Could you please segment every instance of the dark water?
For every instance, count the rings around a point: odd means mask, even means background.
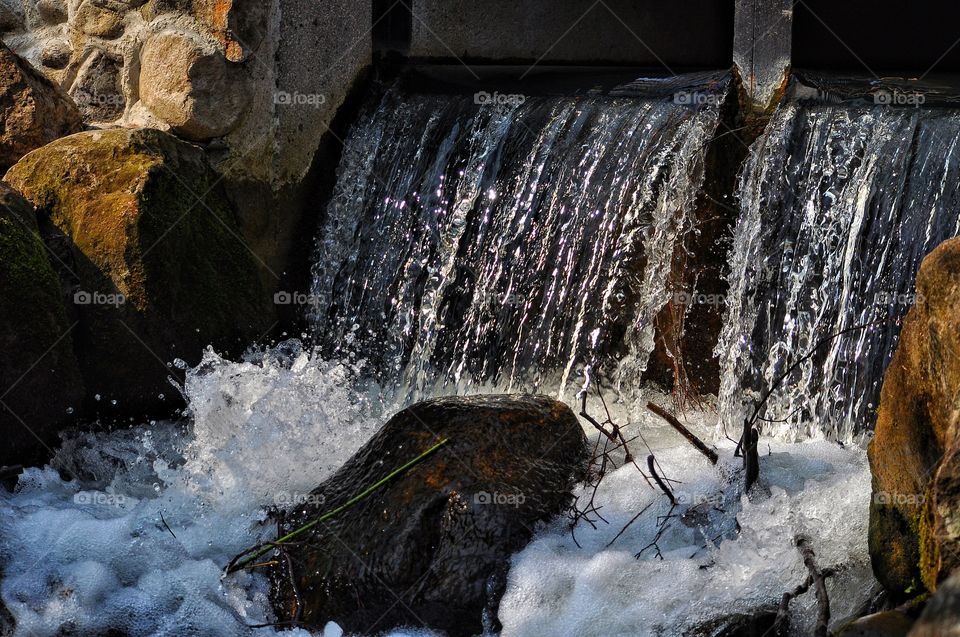
[[[824,337],[861,324],[880,321],[879,325],[849,333],[816,350],[818,354],[801,366],[773,396],[766,414],[765,429],[800,439],[813,434],[846,440],[873,427],[883,372],[896,347],[899,323],[914,301],[913,284],[921,259],[942,241],[960,233],[960,150],[960,114],[953,108],[878,105],[862,100],[831,104],[791,100],[780,107],[745,168],[740,188],[741,211],[730,261],[730,296],[723,334],[717,350],[723,364],[721,399],[727,427],[739,422],[740,407]]]
[[[668,299],[667,282],[672,254],[691,228],[690,212],[702,181],[704,154],[718,123],[720,97],[706,92],[693,99],[596,95],[581,97],[515,97],[480,105],[474,95],[405,95],[393,90],[370,104],[351,132],[339,170],[337,188],[320,235],[315,272],[313,318],[317,333],[331,352],[348,350],[368,359],[375,368],[417,391],[444,381],[463,388],[480,382],[504,389],[570,386],[586,365],[617,363],[611,374],[624,383],[638,378],[653,348],[652,318]]]

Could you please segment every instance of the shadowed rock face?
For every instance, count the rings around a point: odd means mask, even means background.
[[[426,626],[458,636],[481,633],[483,617],[495,621],[509,556],[529,542],[536,524],[560,514],[569,503],[572,486],[584,477],[588,455],[586,440],[576,417],[565,404],[541,396],[502,396],[444,397],[419,403],[396,414],[351,460],[312,493],[307,504],[288,515],[282,530],[290,531],[337,507],[444,438],[450,441],[434,454],[348,510],[304,533],[288,551],[302,602],[302,622],[322,625],[332,619],[348,632],[377,633],[399,625]],[[294,618],[297,605],[284,559],[272,574],[275,606],[281,621]]]

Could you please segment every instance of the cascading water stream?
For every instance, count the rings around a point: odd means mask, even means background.
[[[693,227],[690,214],[703,179],[704,153],[717,126],[725,83],[714,79],[714,89],[685,105],[668,92],[653,96],[628,95],[571,97],[509,96],[494,105],[477,105],[474,96],[403,95],[393,89],[371,103],[347,141],[336,190],[321,235],[313,290],[315,328],[330,353],[357,352],[416,393],[429,393],[436,383],[451,382],[461,390],[485,382],[507,391],[527,389],[563,393],[587,365],[602,365],[621,382],[637,384],[654,344],[652,319],[667,301],[672,255]]]
[[[855,326],[873,323],[869,328],[851,331],[825,344],[774,392],[763,415],[765,433],[796,439],[821,436],[847,441],[872,429],[884,370],[895,349],[900,321],[913,303],[914,281],[921,259],[939,243],[960,233],[960,199],[955,186],[960,176],[960,115],[956,110],[931,106],[896,107],[865,100],[792,99],[779,106],[762,138],[755,143],[740,184],[741,211],[730,260],[730,291],[723,331],[716,351],[722,360],[721,421],[738,433],[746,399],[753,400],[796,360],[823,338]]]

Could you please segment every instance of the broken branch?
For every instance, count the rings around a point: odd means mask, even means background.
[[[718,461],[718,454],[704,443],[695,435],[680,423],[678,419],[658,405],[652,402],[647,402],[648,409],[662,418],[672,426],[677,431],[682,435],[710,461],[714,466]]]

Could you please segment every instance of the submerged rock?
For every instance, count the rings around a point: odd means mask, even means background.
[[[105,416],[169,412],[175,392],[166,379],[180,373],[170,365],[177,357],[195,365],[207,344],[222,352],[240,352],[273,324],[273,308],[260,283],[256,265],[241,236],[233,210],[202,149],[155,130],[113,130],[85,132],[61,139],[25,157],[8,172],[5,178],[37,206],[45,239],[59,257],[56,261],[63,279],[71,285],[72,308],[79,322],[75,331],[76,346],[91,405]]]
[[[960,254],[960,238],[946,241],[924,259],[917,278],[917,300],[904,321],[897,350],[889,365],[884,378],[875,437],[868,448],[873,480],[873,494],[870,511],[869,547],[875,575],[886,588],[903,597],[926,587],[931,590],[960,563],[960,451],[956,424],[960,395]]]
[[[30,464],[44,457],[46,449],[55,445],[59,427],[73,419],[71,414],[81,406],[83,387],[73,349],[72,329],[65,310],[59,281],[51,265],[40,237],[33,207],[4,183],[0,181],[0,361],[0,401],[0,440],[0,465]]]
[[[81,114],[76,106],[66,94],[0,42],[0,171],[5,170],[27,153],[57,138],[82,130]]]
[[[427,459],[354,506],[306,532],[287,550],[301,603],[302,621],[309,625],[334,620],[348,632],[375,633],[400,625],[425,626],[454,635],[473,635],[494,624],[510,555],[528,543],[536,525],[561,513],[571,500],[571,488],[584,477],[588,454],[585,437],[576,417],[566,405],[545,397],[494,395],[438,398],[419,403],[398,413],[342,468],[307,497],[307,504],[291,513],[283,525],[285,532],[295,529],[343,503],[444,438],[450,441]],[[296,617],[297,602],[284,559],[272,574],[275,602],[281,621]]]

